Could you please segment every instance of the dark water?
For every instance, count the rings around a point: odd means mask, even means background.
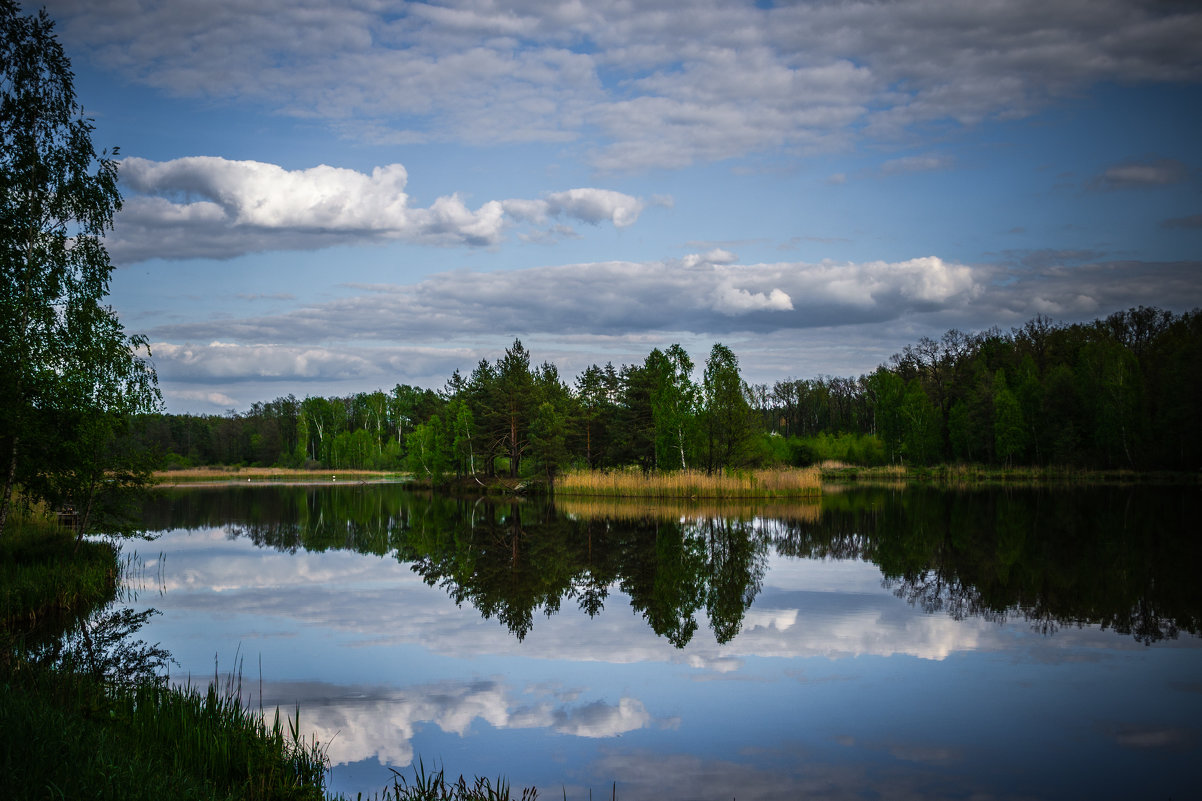
[[[1199,490],[1161,487],[943,492],[920,489],[864,489],[827,495],[821,503],[700,508],[578,502],[549,503],[417,496],[396,485],[169,490],[158,493],[146,510],[147,526],[163,537],[140,547],[144,567],[140,600],[161,610],[140,635],[173,652],[176,676],[204,677],[241,663],[244,690],[266,704],[300,705],[303,727],[329,745],[334,791],[372,791],[417,760],[539,787],[543,797],[602,797],[616,780],[619,798],[833,798],[886,797],[1189,798],[1198,792],[1202,746],[1202,591],[1195,575],[1202,561]]]

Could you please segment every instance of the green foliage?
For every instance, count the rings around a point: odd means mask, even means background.
[[[906,429],[902,411],[902,400],[905,393],[905,385],[899,375],[881,367],[864,381],[868,391],[875,399],[876,419],[875,429],[881,438],[890,462],[896,462],[901,456],[903,439]]]
[[[132,439],[166,454],[177,464],[268,464],[395,469],[407,464],[424,477],[431,472],[410,454],[409,444],[431,443],[429,430],[411,441],[410,434],[440,417],[445,476],[547,477],[547,466],[575,464],[598,470],[634,466],[645,472],[686,469],[718,470],[765,464],[807,464],[829,460],[865,465],[906,463],[914,467],[952,461],[978,464],[1193,469],[1202,461],[1202,312],[1179,315],[1138,308],[1086,325],[1058,326],[1041,317],[1007,334],[994,330],[972,334],[950,331],[937,341],[925,337],[870,374],[856,378],[823,377],[748,386],[742,379],[734,352],[715,344],[697,382],[692,360],[679,345],[654,350],[636,365],[587,367],[568,387],[551,364],[536,365],[518,340],[495,362],[481,361],[466,379],[456,371],[441,393],[399,385],[390,393],[363,393],[343,398],[284,398],[224,416],[148,415],[140,417]]]
[[[111,599],[116,591],[117,574],[116,553],[114,546],[106,542],[85,541],[77,545],[71,534],[43,524],[25,522],[16,524],[7,536],[0,541],[0,632],[29,627],[47,620],[65,619],[79,612],[88,610]]]
[[[478,436],[471,408],[462,398],[455,398],[448,406],[448,417],[451,421],[451,456],[455,471],[460,476],[476,476],[476,447],[475,442]]]
[[[265,726],[257,712],[244,707],[235,695],[223,695],[214,686],[203,692],[191,687],[174,689],[152,682],[117,688],[80,673],[19,665],[4,670],[0,688],[0,776],[8,777],[10,797],[47,797],[113,799],[289,799],[323,799],[325,761],[320,751],[296,737],[298,721],[281,721],[277,711],[273,724]]]
[[[740,374],[738,360],[730,349],[719,343],[713,346],[705,367],[701,391],[702,403],[703,460],[706,470],[710,472],[730,466],[742,466],[749,462],[755,429],[755,419],[748,399],[749,391]]]
[[[117,162],[106,153],[98,154],[92,142],[93,125],[76,101],[70,64],[44,11],[26,18],[11,0],[0,2],[0,465],[4,491],[0,503],[0,534],[4,529],[14,487],[59,506],[74,505],[80,512],[81,535],[101,523],[107,531],[126,529],[115,515],[113,499],[125,489],[145,485],[149,467],[141,455],[116,445],[130,415],[159,408],[160,397],[144,339],[127,337],[114,312],[105,303],[112,267],[102,241],[121,202],[117,186]],[[98,505],[106,512],[92,516]]]
[[[452,462],[452,441],[438,415],[434,415],[425,423],[420,424],[406,437],[406,467],[418,477],[439,485],[444,482]]]
[[[620,379],[612,364],[608,364],[603,368],[593,364],[576,378],[575,395],[578,421],[574,432],[570,432],[575,452],[580,453],[587,466],[592,468],[615,463],[614,455],[617,447],[614,434],[618,427],[619,413],[618,399],[620,391]]]
[[[792,466],[803,467],[829,462],[842,462],[847,464],[865,466],[877,466],[889,463],[885,445],[881,438],[871,434],[847,433],[832,434],[824,432],[816,436],[808,437],[772,438],[778,441],[774,449],[776,454],[783,454],[785,461]]]
[[[565,438],[566,419],[564,413],[549,402],[543,402],[538,408],[530,427],[529,437],[531,448],[531,460],[536,468],[544,475],[549,483],[553,483],[556,475],[567,457]]]
[[[693,363],[682,347],[675,343],[665,352],[654,349],[643,365],[651,379],[650,402],[656,468],[667,470],[684,470],[696,462],[693,453],[697,436],[697,421],[699,390],[692,382]]]
[[[938,458],[940,451],[940,428],[938,412],[919,380],[915,377],[907,385],[900,406],[900,415],[902,426],[901,453],[910,462],[920,465],[930,464]]]
[[[999,370],[994,381],[994,395],[993,399],[995,455],[1008,466],[1022,456],[1026,445],[1026,432],[1022,409],[1017,398],[1007,387],[1004,371]]]

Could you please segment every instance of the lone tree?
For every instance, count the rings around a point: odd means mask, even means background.
[[[123,489],[145,483],[148,472],[140,457],[115,445],[131,415],[160,407],[161,399],[144,338],[127,337],[113,310],[104,304],[113,267],[102,240],[120,206],[115,153],[97,153],[92,142],[93,124],[76,100],[70,63],[53,32],[54,23],[44,12],[24,17],[14,0],[0,0],[0,387],[0,474],[4,483],[0,504],[0,536],[4,532],[16,485],[26,497],[73,505],[80,514],[81,536],[93,521],[88,511],[113,507],[106,500]]]

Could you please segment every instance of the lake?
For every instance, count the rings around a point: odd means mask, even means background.
[[[1196,488],[1132,487],[942,491],[919,488],[856,488],[830,493],[818,502],[689,507],[628,503],[448,498],[414,493],[397,484],[351,486],[259,486],[159,490],[144,511],[154,542],[136,542],[133,607],[160,610],[137,636],[172,652],[172,680],[198,683],[240,672],[242,692],[254,705],[300,711],[301,727],[329,748],[332,792],[373,793],[421,761],[453,775],[505,776],[515,788],[535,785],[543,798],[618,799],[1067,798],[1196,798],[1202,774],[1202,584],[1201,492]]]

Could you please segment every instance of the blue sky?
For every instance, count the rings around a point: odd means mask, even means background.
[[[117,266],[110,299],[130,332],[149,336],[168,411],[221,412],[284,395],[341,394],[408,383],[435,387],[520,337],[538,361],[553,361],[569,380],[590,363],[641,361],[650,349],[680,342],[700,364],[716,340],[733,347],[749,381],[865,373],[920,336],[1018,325],[1039,313],[1068,323],[1143,304],[1184,311],[1202,303],[1202,12],[1191,2],[1110,0],[842,3],[469,0],[438,3],[148,0],[49,0],[99,147],[120,147],[124,207],[107,244]]]

